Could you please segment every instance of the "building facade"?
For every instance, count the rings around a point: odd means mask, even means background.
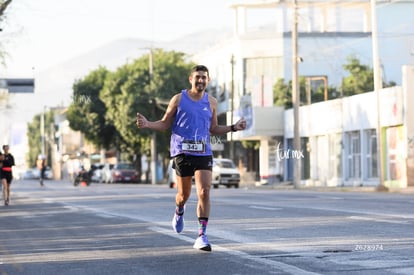
[[[412,163],[412,140],[413,126],[410,122],[410,111],[414,102],[412,80],[414,76],[414,66],[409,66],[402,67],[403,85],[379,90],[380,99],[377,105],[377,92],[370,92],[349,97],[322,102],[300,107],[300,136],[303,142],[302,153],[297,155],[301,157],[303,184],[315,186],[377,186],[379,182],[379,176],[382,171],[385,186],[402,188],[414,185],[409,173],[414,167]],[[293,110],[286,110],[284,117],[284,136],[285,142],[283,148],[284,152],[292,148],[293,132]],[[291,180],[293,176],[293,166],[294,156],[284,154],[285,180]],[[378,124],[380,126],[382,153],[382,167],[378,146]]]
[[[236,12],[234,37],[215,46],[193,57],[194,62],[206,64],[210,69],[213,80],[210,91],[219,99],[219,113],[226,116],[228,122],[233,122],[243,115],[248,121],[248,130],[232,134],[231,139],[260,141],[260,180],[268,182],[280,178],[290,180],[292,176],[292,158],[287,151],[291,148],[293,127],[290,118],[291,112],[273,106],[273,86],[278,79],[290,80],[292,75],[292,33],[293,7],[290,1],[239,1],[230,7]],[[304,183],[327,185],[362,184],[377,184],[379,169],[374,163],[378,158],[376,147],[376,123],[372,101],[368,94],[357,98],[345,98],[302,107],[300,111],[301,122],[302,148],[308,148],[300,152],[293,152],[304,161],[301,172]],[[300,61],[299,68],[299,76],[326,79],[326,85],[340,86],[342,79],[346,76],[343,67],[350,55],[358,59],[363,64],[372,64],[372,50],[370,1],[298,1],[298,24],[299,28],[298,39]],[[403,86],[401,69],[403,65],[413,63],[413,36],[409,34],[409,27],[414,24],[411,14],[414,10],[414,1],[377,1],[377,10],[380,58],[384,82],[394,81],[399,86],[383,93],[392,94],[403,94]],[[405,115],[401,113],[393,127],[382,133],[389,140],[401,138],[401,118]],[[260,18],[261,25],[249,25],[250,17]],[[404,171],[396,171],[388,167],[391,173],[404,173]],[[326,126],[323,122],[326,116],[330,116]],[[396,183],[399,187],[409,185],[402,183]],[[395,148],[389,152],[396,152],[402,148]],[[385,128],[393,125],[384,124]],[[367,103],[361,105],[360,100]],[[279,160],[284,157],[281,165]]]

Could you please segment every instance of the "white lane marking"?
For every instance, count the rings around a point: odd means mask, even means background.
[[[300,209],[309,209],[323,211],[332,211],[346,213],[358,215],[369,215],[380,216],[384,218],[393,218],[410,219],[414,219],[414,215],[408,214],[393,214],[381,213],[370,211],[359,210],[341,209],[337,209],[326,207],[322,207],[308,206],[309,207],[300,206],[290,205],[286,207]]]
[[[226,253],[232,256],[238,257],[242,259],[252,261],[260,264],[269,266],[270,268],[274,268],[287,273],[298,275],[320,275],[320,274],[304,270],[292,265],[287,264],[273,260],[271,260],[264,258],[260,258],[238,250],[230,249],[217,245],[212,244],[212,250]],[[193,243],[194,239],[176,233],[172,233],[170,228],[169,230],[161,227],[153,226],[148,228],[156,232],[191,243]]]
[[[276,210],[282,210],[283,208],[272,207],[258,206],[253,205],[249,206],[249,208],[263,210],[275,211]]]
[[[395,224],[410,224],[410,222],[408,221],[402,221],[392,220],[388,220],[372,217],[353,216],[352,216],[347,217],[350,219],[359,220],[370,221],[379,222]]]
[[[283,271],[287,273],[298,275],[321,275],[318,273],[310,272],[299,268],[295,266],[276,261],[263,258],[259,258],[238,250],[230,249],[213,244],[213,250],[221,251],[230,255],[239,257],[243,259],[250,260],[260,264],[266,264],[266,265]],[[166,222],[155,221],[151,218],[143,219],[140,216],[139,220],[154,224],[156,225],[148,228],[154,231],[192,244],[194,242],[194,238],[187,237],[187,236],[175,233],[168,227]],[[98,215],[103,215],[114,216],[127,217],[133,219],[137,219],[136,216],[129,214],[116,214],[109,210],[99,209],[95,207],[88,207],[80,206],[78,207],[90,211]],[[224,236],[209,234],[218,238],[222,238]],[[68,202],[63,204],[68,205]]]

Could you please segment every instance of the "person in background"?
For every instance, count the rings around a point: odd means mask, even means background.
[[[3,163],[4,158],[4,154],[0,151],[0,182],[1,180],[1,175]],[[2,187],[2,184],[1,185]]]
[[[39,155],[39,157],[36,164],[37,164],[37,168],[39,169],[39,182],[41,186],[44,186],[44,182],[46,169],[46,160],[45,156],[41,155]]]
[[[4,157],[3,164],[1,170],[1,178],[3,189],[3,196],[5,205],[8,206],[10,202],[10,187],[13,179],[12,168],[15,164],[14,158],[12,154],[10,154],[8,145],[3,145]]]
[[[198,220],[198,236],[193,247],[204,251],[211,251],[211,246],[207,238],[206,232],[210,211],[210,194],[212,175],[213,156],[210,141],[210,135],[223,135],[231,131],[237,131],[246,129],[246,122],[243,118],[232,125],[218,125],[217,112],[217,100],[205,91],[210,80],[208,68],[203,65],[196,65],[192,69],[188,78],[192,88],[183,90],[172,97],[162,119],[154,122],[148,121],[144,115],[137,113],[136,124],[138,128],[148,128],[153,130],[164,131],[172,127],[170,146],[170,152],[177,177],[177,193],[175,199],[176,206],[172,222],[172,226],[175,232],[180,233],[184,227],[184,218],[185,204],[190,197],[193,176],[194,176],[198,200],[196,209]]]

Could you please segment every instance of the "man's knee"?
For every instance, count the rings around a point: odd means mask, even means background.
[[[205,188],[201,187],[198,193],[198,195],[199,199],[204,200],[208,200],[210,197],[210,190],[209,188]]]

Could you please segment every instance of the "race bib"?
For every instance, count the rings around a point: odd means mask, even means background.
[[[182,151],[188,152],[199,153],[204,153],[205,151],[205,145],[204,143],[189,141],[186,141],[182,142]]]

